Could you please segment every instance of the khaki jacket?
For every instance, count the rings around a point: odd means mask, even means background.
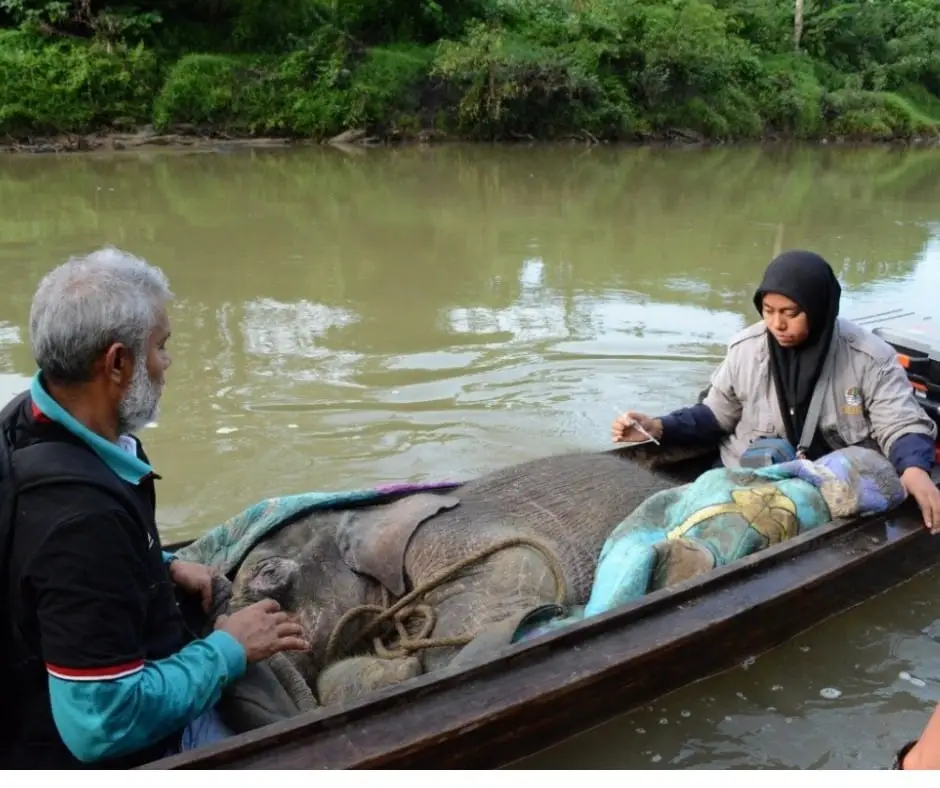
[[[920,405],[893,348],[878,336],[839,317],[833,337],[836,346],[828,392],[823,401],[818,427],[821,435],[833,449],[860,444],[879,449],[887,457],[897,438],[910,433],[922,433],[937,439],[937,426]],[[724,465],[737,468],[741,456],[753,439],[786,435],[772,376],[764,323],[760,321],[736,334],[729,343],[726,357],[714,374],[704,404],[708,406],[727,435],[721,444],[721,458]]]

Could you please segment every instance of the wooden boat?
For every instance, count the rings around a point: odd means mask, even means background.
[[[346,706],[324,708],[191,752],[159,760],[141,768],[278,768],[301,769],[378,768],[496,768],[532,754],[685,685],[734,666],[932,566],[940,555],[940,540],[927,533],[915,504],[910,500],[889,515],[850,521],[836,521],[688,582],[657,591],[616,610],[501,651],[482,664],[425,675]],[[694,478],[702,468],[692,464],[676,474],[677,482]]]

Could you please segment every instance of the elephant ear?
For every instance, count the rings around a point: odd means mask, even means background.
[[[364,513],[350,512],[344,517],[337,530],[337,544],[343,560],[352,570],[370,576],[384,585],[396,596],[401,597],[405,592],[405,579],[404,570],[405,554],[410,538],[422,523],[443,510],[455,508],[460,502],[456,496],[421,493],[408,496],[389,505]]]

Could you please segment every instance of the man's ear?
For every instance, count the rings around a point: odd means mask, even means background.
[[[104,372],[112,382],[123,389],[128,385],[133,375],[133,359],[128,348],[120,343],[113,343],[107,350],[104,357]]]

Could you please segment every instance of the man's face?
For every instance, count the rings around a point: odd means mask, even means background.
[[[132,375],[118,404],[118,427],[120,433],[136,432],[156,419],[159,403],[165,383],[165,373],[172,361],[166,347],[170,334],[170,321],[165,309],[161,309],[156,326],[145,344],[145,353],[134,359]]]

